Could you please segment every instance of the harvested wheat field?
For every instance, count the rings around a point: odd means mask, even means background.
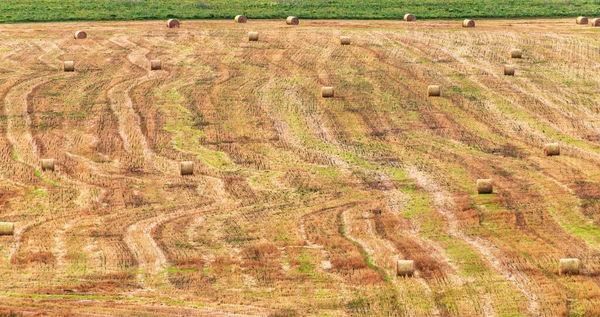
[[[546,20],[477,20],[477,28],[463,28],[460,21],[303,21],[293,28],[282,21],[182,21],[180,28],[166,28],[165,21],[24,24],[0,25],[0,221],[14,224],[14,230],[0,237],[0,314],[64,316],[77,315],[204,316],[600,316],[600,98],[599,93],[600,29],[574,23],[571,18]],[[478,195],[476,179],[493,179],[493,193]],[[561,259],[578,259],[578,268],[561,275]],[[432,83],[443,88],[442,96],[430,99],[425,92]],[[559,156],[545,156],[544,145],[554,143],[560,146]],[[516,76],[504,76],[501,70],[506,63],[517,67]],[[335,98],[321,98],[321,87],[335,87]],[[76,61],[75,72],[63,72],[63,61]],[[42,159],[54,158],[53,169],[41,170]],[[248,42],[248,31],[259,32],[260,42]],[[150,60],[161,60],[162,69],[150,71]],[[511,59],[511,49],[522,49],[523,59]],[[339,45],[341,35],[352,37],[352,45]],[[88,32],[85,40],[74,39],[76,29]]]

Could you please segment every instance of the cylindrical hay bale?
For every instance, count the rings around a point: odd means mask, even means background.
[[[351,43],[351,37],[349,36],[341,36],[340,39],[341,45],[350,45]]]
[[[437,96],[441,96],[441,89],[439,85],[429,85],[428,88],[428,96],[433,97]]]
[[[595,18],[591,20],[590,21],[590,25],[594,27],[600,27],[600,18]]]
[[[478,194],[491,194],[493,191],[492,179],[478,179],[477,182],[477,188]]]
[[[560,145],[557,143],[550,143],[544,145],[544,155],[547,156],[556,156],[560,155]]]
[[[297,17],[293,16],[289,16],[286,20],[287,25],[298,25],[299,23],[299,19]]]
[[[83,39],[87,38],[87,36],[86,32],[82,31],[76,31],[74,35],[74,38],[77,39]]]
[[[587,25],[589,22],[588,18],[586,17],[581,16],[577,18],[576,21],[577,24]]]
[[[247,17],[243,15],[238,15],[234,18],[235,22],[240,23],[246,23],[247,21]]]
[[[414,273],[414,261],[412,260],[399,260],[397,263],[397,275],[402,276],[412,276]]]
[[[248,36],[249,41],[258,41],[259,37],[259,33],[257,32],[250,32],[249,31]]]
[[[64,61],[63,64],[65,73],[66,72],[75,72],[74,61]]]
[[[55,170],[55,166],[54,159],[42,159],[41,161],[41,165],[42,171],[53,171]]]
[[[176,19],[169,19],[167,22],[167,27],[170,28],[180,28],[180,22]]]
[[[580,260],[576,258],[562,258],[564,259],[560,259],[559,272],[559,274],[578,275],[580,270]]]
[[[462,24],[463,27],[467,27],[471,28],[475,27],[475,23],[474,21],[469,19],[465,19]]]
[[[322,97],[325,98],[330,98],[334,97],[334,87],[322,87]]]
[[[194,162],[192,161],[185,161],[180,163],[180,172],[182,176],[189,175],[193,175],[194,173]]]
[[[508,65],[504,65],[504,75],[507,76],[514,76],[515,74],[515,67],[514,65],[506,64]]]
[[[412,14],[405,14],[404,16],[404,20],[408,22],[411,22],[416,21],[416,16]]]
[[[512,49],[510,52],[511,58],[519,59],[522,58],[522,50],[520,49]]]
[[[14,224],[10,222],[0,222],[0,235],[13,235],[14,233]]]
[[[160,60],[151,60],[151,70],[161,70],[162,68],[162,61]]]

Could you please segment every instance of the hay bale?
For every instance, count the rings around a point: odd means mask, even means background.
[[[160,60],[152,60],[150,61],[151,65],[151,70],[161,70],[162,68],[162,61]]]
[[[240,23],[246,23],[248,19],[247,18],[246,16],[242,15],[238,15],[234,18],[235,22]]]
[[[492,179],[478,179],[477,182],[477,188],[478,194],[489,194],[493,193],[493,190]]]
[[[397,275],[400,276],[413,276],[414,272],[414,261],[412,260],[399,260],[397,263]]]
[[[416,21],[416,16],[412,14],[405,14],[404,17],[404,21],[411,22]]]
[[[560,154],[560,145],[557,143],[550,143],[544,145],[544,155],[547,156],[559,156]]]
[[[169,19],[167,22],[167,27],[170,28],[180,28],[180,22],[176,19]]]
[[[87,38],[87,33],[83,31],[76,31],[74,34],[74,38],[77,39],[83,39]]]
[[[74,61],[64,61],[63,63],[64,71],[67,72],[75,72]]]
[[[249,31],[248,36],[249,41],[258,41],[259,37],[259,33],[257,32],[250,32]]]
[[[515,74],[515,66],[513,65],[507,64],[503,66],[504,71],[504,75],[507,76],[514,76]]]
[[[299,23],[299,19],[297,17],[293,16],[288,16],[290,17],[287,17],[286,21],[287,25],[298,25]]]
[[[441,89],[439,85],[429,85],[428,88],[427,92],[429,97],[437,97],[441,96]]]
[[[322,93],[322,97],[325,98],[330,98],[334,97],[334,87],[322,87],[321,91]]]
[[[462,24],[463,28],[464,27],[472,28],[475,27],[475,23],[474,21],[469,19],[465,19]]]
[[[189,175],[193,175],[194,173],[194,162],[192,161],[185,161],[180,163],[180,173],[182,176]]]
[[[0,235],[13,235],[14,233],[14,223],[10,222],[0,222]]]
[[[522,50],[520,49],[512,49],[510,52],[511,58],[519,59],[522,58]]]
[[[589,22],[588,18],[586,17],[581,16],[576,19],[576,23],[582,25],[587,25]]]
[[[559,270],[559,274],[564,275],[578,275],[580,270],[580,260],[576,258],[562,258],[561,260],[560,258]]]
[[[54,159],[42,159],[41,162],[41,167],[42,171],[53,171],[55,170],[55,166]]]
[[[590,21],[590,25],[593,27],[600,27],[600,18],[595,18],[591,20]]]
[[[351,43],[351,37],[349,36],[341,36],[340,39],[341,45],[350,45]]]

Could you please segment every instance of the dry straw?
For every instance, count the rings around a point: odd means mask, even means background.
[[[322,97],[325,98],[330,98],[334,97],[334,87],[322,87],[321,91],[322,93]]]
[[[350,45],[351,43],[351,37],[349,36],[341,36],[340,39],[341,45]]]
[[[180,28],[180,22],[176,19],[169,19],[167,22],[167,27],[170,28]]]
[[[600,27],[600,18],[595,18],[590,21],[590,25],[594,27]]]
[[[259,37],[259,33],[257,32],[250,32],[249,31],[248,36],[249,41],[258,41]]]
[[[514,65],[506,64],[508,65],[504,65],[504,75],[507,76],[514,76],[515,74],[515,67]]]
[[[587,25],[589,22],[588,18],[586,17],[581,16],[576,19],[576,23],[582,25]]]
[[[194,171],[194,162],[192,161],[185,161],[180,163],[180,173],[182,176],[189,175],[193,175]]]
[[[414,261],[412,260],[399,260],[397,263],[397,275],[402,276],[412,276],[414,273]]]
[[[299,19],[297,17],[293,16],[288,16],[290,17],[287,17],[286,21],[287,25],[298,25],[299,23]]]
[[[412,14],[405,14],[404,17],[404,21],[411,22],[416,21],[416,16]]]
[[[510,52],[511,58],[519,59],[522,58],[522,50],[520,49],[512,49]]]
[[[550,143],[544,145],[544,155],[547,156],[556,156],[560,155],[560,145],[557,143]]]
[[[64,61],[63,63],[65,73],[66,72],[74,72],[75,70],[74,61]]]
[[[234,18],[235,22],[240,23],[246,23],[248,19],[247,18],[246,16],[242,15],[238,15]]]
[[[160,60],[152,60],[150,61],[151,65],[151,70],[161,70],[162,68],[162,61]]]
[[[478,194],[491,194],[493,191],[492,179],[478,179],[477,182],[477,190]]]
[[[559,270],[559,274],[564,275],[562,274],[573,275],[578,275],[580,270],[580,263],[579,259],[575,258],[562,258],[561,260],[560,258]]]
[[[437,96],[441,96],[441,89],[439,85],[429,85],[427,90],[428,96],[432,97]]]
[[[74,34],[74,38],[77,39],[83,39],[87,38],[87,33],[83,31],[76,31]]]
[[[55,166],[54,159],[42,159],[41,161],[41,165],[42,171],[53,171],[55,170]]]
[[[14,233],[14,224],[10,222],[0,222],[0,235],[13,235]]]
[[[467,27],[471,28],[475,27],[475,23],[474,21],[469,19],[465,19],[462,24],[463,27]]]

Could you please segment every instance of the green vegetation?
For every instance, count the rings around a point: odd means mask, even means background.
[[[313,0],[294,1],[290,0],[259,1],[255,0],[15,0],[0,2],[0,22],[72,21],[83,20],[141,20],[175,18],[188,19],[231,19],[238,14],[245,14],[251,19],[262,19],[283,18],[291,14],[307,19],[402,19],[403,15],[409,12],[417,15],[419,19],[428,18],[464,18],[559,17],[584,15],[595,16],[600,15],[600,7],[595,0],[512,0],[503,1],[483,0],[433,0],[423,1],[401,0],[337,0],[333,1]]]

